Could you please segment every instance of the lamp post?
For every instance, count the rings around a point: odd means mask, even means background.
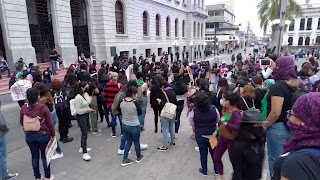
[[[282,31],[284,28],[284,24],[282,27],[280,23],[282,22],[281,21],[280,19],[274,19],[272,22],[273,25],[277,25],[278,24],[277,30],[279,30],[278,37],[277,41],[278,39],[277,45],[275,50],[277,55],[280,56],[282,41]],[[291,23],[291,21],[289,20],[285,20],[284,23],[286,25],[290,25]],[[275,38],[277,38],[276,36]]]
[[[179,45],[180,44],[176,41],[178,40],[174,40],[174,43],[173,41],[172,45],[174,48],[176,53],[177,53]],[[178,60],[178,59],[177,58],[177,60]]]
[[[191,57],[191,62],[192,60],[193,53],[192,49],[194,45],[193,41],[191,40],[189,44],[189,45],[191,49],[190,55]]]
[[[207,42],[205,40],[203,44],[204,46],[203,53],[204,57],[206,57],[205,50],[206,50]]]

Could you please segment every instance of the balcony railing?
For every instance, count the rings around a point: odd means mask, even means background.
[[[194,4],[192,11],[192,12],[197,13],[198,13],[203,16],[208,17],[208,11],[198,6],[198,4]]]

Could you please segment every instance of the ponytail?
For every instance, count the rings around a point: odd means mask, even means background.
[[[30,106],[29,111],[32,111],[34,109],[34,105],[38,102],[39,94],[40,96],[40,91],[38,89],[34,88],[31,88],[27,90],[27,98],[29,106]]]

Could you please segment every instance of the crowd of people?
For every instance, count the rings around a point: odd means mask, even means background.
[[[92,150],[87,145],[89,131],[94,134],[102,133],[98,126],[98,120],[102,121],[106,120],[107,126],[112,128],[111,138],[121,135],[118,153],[124,156],[120,166],[126,166],[135,162],[127,157],[133,142],[136,155],[136,164],[145,159],[141,151],[149,146],[140,142],[141,133],[145,130],[144,123],[147,110],[148,99],[154,114],[154,132],[159,133],[159,116],[163,141],[159,147],[153,147],[160,151],[167,151],[175,146],[182,120],[181,113],[185,108],[191,126],[190,130],[191,138],[196,140],[200,154],[201,167],[199,171],[204,177],[208,175],[207,157],[209,152],[211,156],[215,173],[220,179],[224,179],[222,156],[228,150],[230,161],[234,170],[232,180],[256,180],[261,178],[263,161],[266,154],[269,166],[270,176],[273,180],[288,179],[320,179],[320,85],[317,60],[313,57],[308,58],[299,71],[291,56],[278,56],[268,51],[264,54],[249,54],[244,59],[241,53],[232,56],[232,64],[228,64],[217,55],[213,63],[208,61],[189,62],[187,58],[168,63],[168,53],[164,53],[160,61],[152,62],[142,57],[136,58],[121,58],[116,56],[110,66],[105,60],[101,60],[101,67],[97,70],[97,62],[92,52],[88,61],[82,53],[76,63],[71,65],[62,81],[54,78],[56,64],[41,73],[38,67],[31,64],[27,67],[21,58],[16,64],[16,73],[10,81],[11,96],[21,106],[20,121],[26,134],[26,142],[30,148],[35,179],[42,179],[39,169],[39,158],[42,158],[46,179],[55,179],[50,170],[50,165],[46,166],[45,149],[50,139],[56,137],[54,126],[57,122],[59,135],[56,152],[52,159],[62,158],[63,154],[58,142],[67,143],[74,140],[67,135],[73,119],[77,120],[81,135],[80,150],[83,159],[88,162],[91,158],[88,152]],[[1,167],[1,176],[6,180],[19,174],[9,174]],[[58,57],[57,53],[51,53],[52,59]],[[267,65],[261,63],[261,59],[268,60]],[[0,136],[8,130],[0,130]],[[120,132],[117,132],[117,125],[120,125]],[[36,128],[34,122],[39,122]],[[0,113],[0,119],[4,119]],[[267,154],[265,152],[266,141]]]

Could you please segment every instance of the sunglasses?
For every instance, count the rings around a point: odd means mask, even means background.
[[[290,110],[286,112],[287,116],[288,121],[292,116],[293,116],[297,117],[292,113],[292,110]]]

